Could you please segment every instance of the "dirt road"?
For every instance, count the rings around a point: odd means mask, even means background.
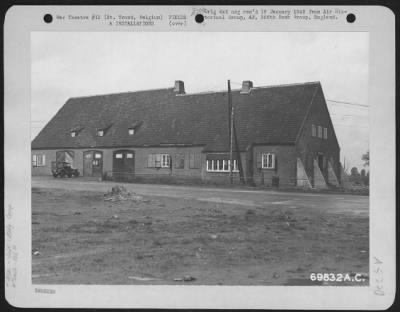
[[[149,196],[162,196],[174,198],[190,199],[216,203],[220,203],[235,204],[252,207],[279,206],[304,207],[322,209],[331,213],[340,212],[368,216],[369,212],[369,197],[345,194],[322,194],[295,192],[284,192],[269,190],[262,190],[219,188],[213,188],[194,186],[180,186],[170,185],[117,183],[138,194]],[[55,179],[51,177],[33,177],[32,182],[32,187],[51,188],[107,192],[116,182],[105,182],[89,181],[78,179]]]
[[[368,197],[296,193],[156,185],[126,184],[127,189],[142,196],[142,200],[105,201],[103,195],[114,183],[72,180],[33,179],[32,200],[32,261],[33,283],[82,284],[142,284],[261,285],[367,285],[369,252],[368,233]],[[311,273],[348,274],[352,280],[311,282]],[[362,276],[362,281],[355,281],[355,275]]]

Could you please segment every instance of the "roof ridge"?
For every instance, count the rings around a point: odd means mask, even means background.
[[[294,86],[307,85],[311,85],[320,84],[320,81],[312,81],[312,82],[292,83],[288,84],[284,84],[272,85],[255,87],[251,87],[250,90],[264,89],[271,88],[283,87]],[[227,92],[226,88],[225,90],[206,91],[196,92],[190,93],[178,94],[176,95],[180,96],[196,95],[209,94]],[[240,92],[241,88],[237,89],[231,89],[232,92]]]
[[[70,97],[70,99],[77,99],[95,97],[108,96],[128,94],[132,94],[136,93],[154,91],[172,90],[175,88],[171,87],[169,88],[158,88],[132,91],[118,92],[103,94],[96,94],[92,95],[80,96]],[[303,85],[307,85],[320,84],[320,81],[314,81],[310,82],[301,82],[297,83],[281,84],[264,86],[252,87],[251,90],[264,89],[280,87],[296,86]],[[226,90],[217,90],[211,91],[212,90],[208,91],[194,92],[190,93],[176,94],[178,96],[182,96],[199,95],[206,94],[223,93],[228,91]],[[232,89],[231,92],[240,92],[241,88],[237,89]]]
[[[320,81],[313,81],[311,82],[293,83],[287,84],[283,84],[273,85],[265,86],[253,87],[250,89],[262,89],[267,88],[284,87],[291,86],[308,85],[321,84]]]
[[[118,92],[103,94],[95,94],[83,96],[76,96],[68,98],[70,99],[78,99],[95,97],[110,96],[115,95],[130,94],[143,92],[154,91],[161,91],[165,90],[165,91],[175,89],[172,87],[168,87],[170,88],[158,88],[142,90],[130,91]]]

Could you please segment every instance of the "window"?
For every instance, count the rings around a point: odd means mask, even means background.
[[[98,130],[97,132],[97,136],[102,137],[104,136],[104,130]]]
[[[71,137],[75,137],[76,135],[76,131],[71,131]]]
[[[123,154],[121,153],[117,153],[115,156],[116,159],[122,159],[123,158]]]
[[[262,168],[265,169],[271,169],[275,168],[275,155],[271,153],[265,153],[267,154],[262,154]]]
[[[327,139],[328,137],[328,131],[327,130],[329,129],[325,128],[324,129],[324,139]]]
[[[322,127],[320,126],[318,126],[318,137],[321,138],[322,138]]]
[[[213,169],[213,161],[211,160],[207,160],[207,171],[212,171]]]
[[[171,162],[171,158],[169,154],[149,154],[148,157],[147,167],[152,168],[152,167],[159,168],[170,168]]]
[[[132,159],[133,157],[133,153],[127,153],[126,156],[127,159]]]
[[[229,165],[230,159],[229,161],[227,160],[223,160],[223,170],[225,171],[229,170]]]
[[[214,171],[218,171],[219,160],[213,160],[213,169]]]
[[[217,159],[215,160],[207,160],[207,171],[210,172],[230,172],[230,160],[227,160]],[[233,160],[233,167],[232,171],[234,172],[238,172],[237,161],[238,160]]]
[[[161,167],[164,168],[169,168],[170,166],[170,155],[168,154],[161,154]]]
[[[316,127],[313,123],[312,125],[312,136],[315,137],[316,135]]]
[[[32,158],[32,163],[33,167],[38,167],[45,166],[45,155],[43,154],[39,154],[37,155],[33,155]]]
[[[94,157],[97,159],[98,159],[102,158],[102,154],[100,153],[95,153]]]
[[[137,132],[138,128],[142,125],[143,122],[141,121],[137,121],[132,123],[128,126],[128,133],[129,135],[133,135]]]

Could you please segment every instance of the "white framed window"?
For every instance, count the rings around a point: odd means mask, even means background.
[[[45,155],[41,154],[43,155],[37,155],[37,166],[45,166]]]
[[[36,154],[38,155],[33,155],[32,158],[32,163],[33,167],[38,167],[45,166],[45,155],[43,154]]]
[[[230,160],[227,160],[217,159],[215,160],[207,160],[206,167],[208,172],[230,172]],[[233,160],[233,167],[232,171],[234,172],[238,172],[237,161],[238,160]]]
[[[130,135],[134,135],[135,133],[135,129],[132,128],[128,129],[129,136]]]
[[[102,137],[104,136],[104,130],[98,130],[97,132],[97,136]]]
[[[267,154],[262,154],[262,168],[265,169],[274,169],[275,167],[275,155],[272,153],[265,153]]]
[[[318,126],[318,138],[322,138],[323,136],[322,130],[322,126]]]
[[[161,154],[161,168],[169,168],[170,166],[170,155],[168,154]]]
[[[324,139],[327,139],[328,137],[328,129],[326,128],[324,128]]]
[[[313,123],[312,125],[312,136],[315,137],[316,135],[316,127]]]
[[[228,171],[229,170],[229,166],[230,160],[223,160],[223,169],[224,171]]]
[[[212,171],[213,169],[213,161],[211,160],[207,160],[207,171]]]

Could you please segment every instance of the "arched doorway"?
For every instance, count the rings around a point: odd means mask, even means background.
[[[114,151],[113,156],[113,176],[115,180],[129,180],[133,179],[135,170],[135,155],[134,151],[130,150],[117,150],[119,151]]]
[[[62,162],[66,162],[70,164],[72,168],[74,165],[74,151],[64,150],[62,151],[57,151],[56,154],[56,161],[57,163]]]
[[[91,151],[87,151],[83,153],[83,176],[94,177],[101,177],[103,173],[103,152],[101,151],[97,151],[93,150]]]

